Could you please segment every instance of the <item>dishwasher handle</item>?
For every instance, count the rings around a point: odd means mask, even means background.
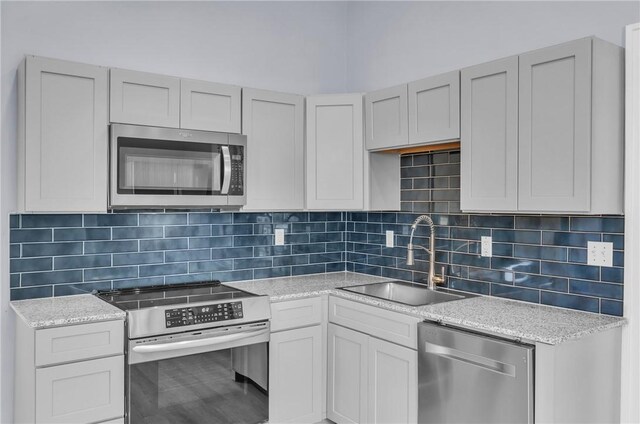
[[[489,358],[462,351],[457,349],[436,344],[429,342],[424,342],[424,351],[427,353],[443,357],[451,360],[463,362],[473,366],[480,367],[490,371],[516,378],[516,366],[502,362]]]

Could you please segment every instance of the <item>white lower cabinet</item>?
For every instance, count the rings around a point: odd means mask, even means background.
[[[367,423],[367,395],[368,373],[367,364],[368,360],[367,349],[369,336],[331,323],[328,328],[328,369],[327,418],[337,423]]]
[[[418,401],[417,386],[417,351],[369,336],[368,355],[368,423],[417,423]]]
[[[103,418],[110,418],[122,415],[124,392],[124,362],[123,355],[37,369],[35,385],[36,391],[36,423],[58,423],[62,424],[77,423],[91,423]]]
[[[85,424],[106,422],[113,423],[123,422],[124,410],[124,322],[119,320],[37,329],[29,327],[19,316],[16,320],[16,356],[14,410],[14,423],[46,423]]]
[[[269,423],[315,423],[325,418],[326,380],[326,297],[316,297],[272,304],[272,331],[269,346]]]
[[[417,354],[415,350],[369,336],[365,334],[330,323],[328,330],[328,393],[327,418],[339,423],[417,423],[418,400],[417,371]]]

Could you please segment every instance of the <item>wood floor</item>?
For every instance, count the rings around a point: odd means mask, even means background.
[[[231,350],[224,350],[209,353],[134,365],[131,365],[130,416],[132,424],[156,424],[259,423],[268,421],[268,395],[250,382],[236,381],[235,374],[231,367]]]

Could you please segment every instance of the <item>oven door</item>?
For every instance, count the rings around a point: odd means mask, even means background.
[[[257,323],[155,337],[129,341],[126,393],[127,399],[127,422],[131,424],[194,423],[260,423],[268,421],[268,356],[269,322]]]
[[[110,203],[112,207],[166,206],[226,206],[231,182],[232,172],[229,134],[221,133],[113,124],[111,130],[110,160],[111,160]]]

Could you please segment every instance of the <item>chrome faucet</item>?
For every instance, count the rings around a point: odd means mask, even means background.
[[[435,275],[435,226],[431,218],[427,215],[420,215],[414,222],[411,227],[411,233],[409,242],[407,246],[407,259],[406,264],[410,266],[414,265],[414,248],[420,248],[426,251],[430,255],[428,278],[428,288],[432,290],[439,284],[444,284],[445,280],[444,272],[445,268],[443,265],[442,270],[442,275],[439,276]],[[429,249],[419,245],[414,246],[413,241],[414,233],[419,223],[424,221],[429,225],[430,229]]]

